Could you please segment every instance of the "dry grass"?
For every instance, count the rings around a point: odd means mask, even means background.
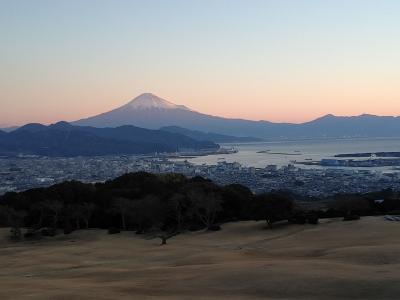
[[[400,299],[400,224],[385,221],[380,217],[371,217],[352,222],[342,222],[338,220],[329,220],[318,226],[307,225],[303,226],[296,225],[267,230],[262,222],[245,222],[225,224],[222,231],[211,233],[200,232],[184,234],[171,239],[167,246],[159,247],[159,240],[147,240],[132,233],[107,235],[105,231],[95,230],[77,232],[70,235],[33,243],[10,243],[5,240],[7,229],[1,229],[0,236],[4,239],[0,243],[0,299],[190,299],[389,299]]]

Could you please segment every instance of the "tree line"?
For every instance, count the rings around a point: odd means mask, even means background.
[[[108,229],[111,234],[123,230],[132,230],[138,233],[157,233],[163,244],[169,238],[184,231],[205,229],[210,230],[219,230],[219,223],[248,220],[265,220],[270,228],[278,221],[287,220],[294,223],[306,223],[317,224],[320,217],[341,216],[348,214],[370,214],[378,211],[380,207],[372,207],[374,196],[354,195],[333,199],[331,208],[324,211],[307,211],[298,206],[293,195],[283,192],[277,192],[255,195],[246,187],[237,184],[220,186],[209,180],[200,177],[188,178],[180,174],[153,174],[141,172],[127,174],[103,183],[89,184],[76,181],[68,181],[45,188],[32,189],[18,193],[8,193],[0,197],[0,225],[12,227],[12,237],[17,240],[22,237],[21,228],[29,228],[24,237],[33,237],[38,234],[52,236],[62,231],[66,234],[78,229],[95,228]],[[392,201],[390,205],[392,210],[397,208],[399,201]]]

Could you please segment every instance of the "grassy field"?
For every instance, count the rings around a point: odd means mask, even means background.
[[[396,299],[400,299],[400,223],[384,221],[382,217],[368,217],[359,221],[343,222],[339,220],[323,220],[319,226],[305,225],[282,226],[272,230],[266,229],[264,222],[242,222],[225,224],[222,231],[187,233],[171,239],[166,246],[160,246],[159,239],[148,239],[130,232],[108,236],[105,231],[95,230],[81,231],[65,236],[33,242],[10,243],[5,239],[9,229],[0,229],[0,299],[183,299]]]

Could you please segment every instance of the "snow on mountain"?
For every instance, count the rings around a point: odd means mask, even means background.
[[[127,110],[125,109],[133,110],[156,109],[165,109],[170,110],[174,109],[185,110],[190,110],[190,109],[182,105],[177,105],[173,103],[159,97],[151,93],[145,93],[135,98],[124,106],[120,107],[120,110]]]

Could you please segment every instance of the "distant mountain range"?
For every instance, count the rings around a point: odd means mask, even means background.
[[[109,112],[74,122],[73,124],[100,127],[115,127],[123,125],[133,125],[145,128],[156,129],[167,127],[171,131],[171,126],[175,127],[172,131],[183,131],[175,128],[180,127],[193,131],[211,132],[222,135],[242,137],[253,137],[265,139],[290,139],[313,138],[334,138],[357,137],[400,137],[400,117],[385,117],[370,115],[365,115],[350,117],[339,117],[331,115],[327,115],[313,121],[300,124],[282,123],[274,123],[266,121],[255,121],[225,118],[199,113],[181,105],[177,105],[149,93],[138,96],[127,104]],[[190,136],[199,135],[186,132]]]
[[[10,132],[15,130],[18,129],[18,126],[12,126],[10,127],[4,127],[0,128],[0,130],[6,132]]]
[[[261,138],[249,137],[240,137],[225,135],[209,132],[205,133],[200,131],[195,130],[191,130],[184,128],[176,126],[167,126],[159,129],[161,130],[176,133],[182,134],[196,140],[201,141],[211,141],[217,143],[243,143],[256,142],[260,142],[265,141]]]
[[[196,140],[181,134],[158,130],[145,129],[129,125],[122,126],[114,128],[98,128],[86,126],[74,126],[66,122],[61,122],[47,126],[40,124],[28,124],[8,133],[0,130],[0,155],[6,155],[27,154],[49,156],[90,156],[124,154],[145,154],[159,152],[174,152],[178,151],[185,152],[203,150],[216,150],[220,147],[212,142]]]

